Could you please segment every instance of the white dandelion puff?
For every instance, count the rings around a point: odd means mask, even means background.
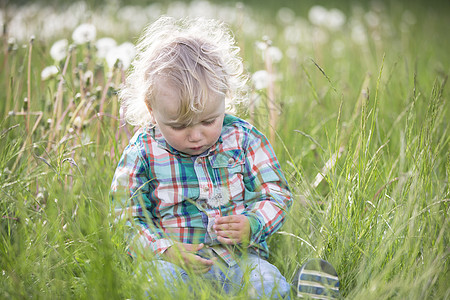
[[[286,25],[289,24],[293,23],[295,20],[295,13],[291,8],[285,7],[283,7],[279,9],[277,13],[277,18],[279,22]]]
[[[50,49],[50,56],[57,62],[61,61],[62,60],[67,56],[68,50],[68,40],[66,39],[62,39],[55,42]]]
[[[84,73],[83,77],[83,81],[87,84],[92,84],[92,83],[94,79],[94,75],[92,71],[90,70],[88,70]]]
[[[53,65],[44,68],[41,73],[41,80],[44,81],[49,79],[56,75],[59,71],[57,67]]]
[[[77,44],[84,44],[91,41],[94,41],[96,37],[96,27],[92,24],[85,23],[80,25],[73,31],[72,37],[73,41]]]
[[[260,41],[256,41],[255,44],[256,48],[258,48],[260,50],[264,51],[268,48],[268,44],[265,42]]]
[[[351,33],[351,37],[354,42],[361,45],[367,42],[367,37],[366,30],[362,24],[354,24],[356,25],[352,26]]]
[[[329,10],[319,5],[311,7],[308,13],[308,17],[310,21],[313,25],[326,27],[328,30],[336,31],[342,28],[346,21],[346,17],[344,13],[340,10],[335,8]]]
[[[326,21],[324,25],[329,29],[333,31],[336,31],[342,28],[346,21],[346,17],[344,13],[338,9],[334,8],[328,11]]]
[[[316,5],[311,7],[308,13],[308,18],[312,24],[319,26],[323,25],[326,21],[327,15],[328,17],[328,13],[327,9],[322,6],[318,5]]]
[[[310,35],[310,29],[311,31],[309,24],[305,21],[299,19],[293,24],[285,27],[283,32],[284,38],[288,43],[293,44],[301,44],[305,45],[310,43],[311,40]]]
[[[130,65],[136,53],[136,51],[135,47],[132,43],[126,42],[114,48],[107,52],[106,59],[108,65],[110,69],[112,69],[118,60],[122,63],[121,64],[122,69],[127,70]]]
[[[260,90],[267,88],[270,82],[270,77],[269,73],[265,70],[259,70],[254,73],[251,78],[253,85],[255,89]]]
[[[117,42],[112,38],[108,37],[103,37],[105,38],[100,38],[100,39],[96,41],[95,46],[97,50],[97,56],[100,58],[105,58],[108,52],[117,46]]]
[[[226,188],[222,188],[222,190],[218,192],[215,193],[212,197],[207,199],[207,202],[209,206],[217,208],[225,205],[229,202],[229,198],[228,191]]]
[[[380,22],[378,15],[375,12],[371,11],[364,15],[364,18],[369,26],[369,27],[374,28],[379,26]]]
[[[80,116],[78,116],[74,119],[73,124],[76,128],[81,128],[82,126],[82,120]]]
[[[283,53],[282,52],[279,48],[272,46],[268,48],[264,53],[270,57],[272,62],[276,63],[279,62],[280,62],[283,57]]]

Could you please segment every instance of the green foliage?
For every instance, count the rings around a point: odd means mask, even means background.
[[[401,3],[379,2],[361,7],[349,4],[343,8],[348,18],[344,27],[335,31],[308,24],[304,3],[294,7],[294,2],[286,1],[302,19],[296,26],[305,26],[302,42],[292,43],[293,36],[283,34],[288,25],[277,19],[269,9],[260,15],[245,9],[241,17],[254,20],[258,33],[251,33],[237,21],[231,24],[250,75],[261,69],[272,71],[276,79],[271,86],[249,93],[255,106],[242,113],[270,137],[295,195],[294,205],[283,228],[270,239],[271,260],[290,281],[297,268],[309,258],[318,257],[328,260],[335,266],[341,279],[341,292],[347,299],[446,299],[450,298],[449,279],[449,236],[448,232],[450,156],[449,148],[448,75],[450,66],[448,32],[450,28],[445,5],[441,11],[412,2],[407,13]],[[8,41],[8,35],[2,35],[1,40],[0,139],[0,298],[145,298],[145,291],[158,298],[170,297],[157,271],[149,280],[142,269],[145,262],[141,257],[133,262],[127,257],[122,225],[113,223],[108,196],[109,186],[119,157],[133,131],[120,118],[116,92],[126,75],[117,63],[113,69],[97,56],[94,45],[89,43],[72,47],[67,60],[56,63],[60,73],[46,80],[40,80],[40,73],[44,67],[54,63],[48,52],[54,40]],[[171,297],[227,298],[216,288],[195,277],[193,291],[182,285]],[[260,55],[271,47],[282,49],[282,60],[269,62]],[[263,35],[269,36],[265,40],[265,51],[256,47],[254,42],[263,40]],[[366,38],[355,36],[355,26],[359,26]],[[236,298],[247,298],[245,286]],[[277,119],[267,118],[275,110]],[[328,39],[321,41],[320,35],[326,33]]]

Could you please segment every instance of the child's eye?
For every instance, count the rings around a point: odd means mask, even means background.
[[[212,120],[203,121],[202,124],[206,126],[208,126],[214,124],[216,119],[212,119]]]
[[[172,127],[170,128],[176,131],[179,131],[184,129],[188,126],[184,125],[173,125],[169,127]]]

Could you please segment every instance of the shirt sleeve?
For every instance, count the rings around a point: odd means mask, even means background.
[[[249,137],[246,153],[246,159],[244,179],[246,209],[244,213],[248,218],[250,223],[252,233],[251,235],[250,246],[253,246],[266,248],[266,238],[278,230],[284,222],[286,214],[292,205],[291,193],[273,149],[266,137],[254,128],[253,128]]]
[[[143,159],[141,147],[136,144],[130,144],[124,151],[116,169],[112,182],[110,192],[110,196],[116,222],[123,219],[127,228],[127,238],[129,245],[128,253],[134,257],[139,254],[144,255],[150,251],[157,256],[164,252],[167,248],[173,245],[173,241],[165,237],[163,232],[156,222],[151,212],[155,205],[149,196],[151,183],[152,179],[149,174],[147,161]]]

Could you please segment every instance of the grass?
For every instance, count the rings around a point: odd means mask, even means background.
[[[278,78],[270,88],[251,92],[252,99],[259,101],[252,114],[244,115],[268,135],[276,128],[272,141],[295,195],[295,203],[283,228],[270,239],[271,260],[290,281],[299,266],[309,258],[318,257],[328,260],[335,266],[341,279],[343,297],[351,299],[450,299],[449,277],[449,191],[448,178],[450,173],[448,88],[447,84],[450,67],[449,42],[445,37],[450,27],[445,6],[441,9],[416,4],[409,7],[409,16],[402,3],[387,3],[346,10],[347,22],[341,30],[325,31],[329,38],[323,43],[308,36],[295,45],[281,33],[289,25],[278,21],[266,11],[260,14],[244,10],[244,18],[253,20],[259,26],[256,34],[232,22],[249,73],[269,67],[254,42],[267,33],[273,46],[282,50],[283,58],[269,66]],[[0,298],[142,298],[146,289],[157,298],[170,297],[157,275],[148,284],[138,266],[124,255],[126,247],[121,226],[113,226],[109,210],[108,190],[116,164],[133,128],[124,126],[119,119],[119,109],[115,93],[125,75],[118,67],[111,70],[96,56],[94,46],[87,44],[74,47],[68,59],[59,63],[60,74],[46,81],[40,80],[40,70],[53,63],[48,51],[53,41],[37,38],[33,41],[8,42],[8,35],[2,35],[1,50],[0,159]],[[195,278],[195,291],[197,298],[225,298],[214,288]],[[362,24],[367,40],[357,42],[352,36],[355,24]],[[276,124],[267,119],[269,107],[277,109],[278,120]],[[378,26],[370,27],[367,22],[368,11],[378,18]],[[185,297],[192,293],[183,287],[173,297]],[[310,35],[316,29],[309,23],[306,33]],[[272,95],[277,100],[269,106],[268,95]],[[306,17],[306,12],[297,12],[298,16]],[[245,298],[245,290],[236,298]]]

